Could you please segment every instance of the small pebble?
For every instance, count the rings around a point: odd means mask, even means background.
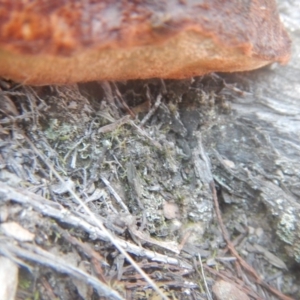
[[[239,289],[234,285],[228,282],[221,280],[219,280],[213,285],[212,290],[217,300],[250,300],[246,293],[245,293]]]

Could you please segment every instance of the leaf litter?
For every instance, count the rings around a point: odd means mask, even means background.
[[[277,252],[283,245],[274,246],[272,240],[259,244],[258,237],[249,231],[259,228],[266,239],[269,235],[266,220],[259,217],[267,211],[261,202],[256,203],[262,209],[258,216],[247,210],[247,190],[240,201],[225,202],[228,190],[235,191],[226,181],[235,164],[231,160],[218,156],[210,139],[219,137],[207,136],[217,126],[232,115],[230,102],[237,92],[218,75],[214,75],[179,81],[154,80],[113,83],[92,83],[68,86],[24,87],[5,81],[1,81],[1,96],[4,100],[1,109],[1,167],[0,171],[1,209],[8,211],[1,223],[15,222],[34,235],[34,242],[18,241],[8,234],[0,233],[1,244],[0,253],[20,264],[19,287],[17,293],[19,299],[51,299],[57,298],[72,299],[157,299],[163,294],[164,299],[210,299],[210,293],[220,285],[220,279],[254,299],[293,299],[298,292],[296,274],[288,271],[292,264],[284,252]],[[97,222],[101,223],[114,238],[116,244],[123,248],[150,279],[150,282],[132,266]],[[230,238],[219,230],[221,218],[225,222]],[[216,213],[215,198],[218,197],[223,215]],[[239,243],[232,245],[229,239],[236,239],[241,236]],[[94,214],[93,218],[87,213],[85,206]],[[223,172],[217,172],[223,160]],[[30,285],[22,285],[29,277]],[[151,282],[155,282],[156,290],[151,287]],[[83,204],[77,202],[74,192]]]

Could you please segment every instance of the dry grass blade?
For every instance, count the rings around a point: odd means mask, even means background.
[[[207,298],[208,300],[212,300],[213,299],[209,290],[206,279],[204,272],[202,261],[200,253],[198,253],[198,259],[200,264],[202,277],[205,285],[205,289],[207,294]]]

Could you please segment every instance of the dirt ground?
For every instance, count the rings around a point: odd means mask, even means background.
[[[100,298],[119,299],[156,299],[160,298],[109,240],[106,234],[97,224],[97,219],[113,234],[113,238],[121,245],[156,284],[168,299],[205,299],[223,283],[230,283],[230,289],[237,289],[252,299],[279,299],[282,292],[295,299],[299,298],[297,263],[283,251],[284,246],[274,232],[274,221],[263,201],[246,186],[228,194],[226,176],[219,169],[220,163],[233,170],[239,158],[235,154],[236,134],[245,139],[250,138],[252,133],[233,120],[232,99],[245,93],[244,86],[228,82],[235,79],[214,75],[180,81],[151,80],[122,83],[93,83],[70,86],[25,87],[2,81],[1,180],[2,203],[1,207],[2,235],[2,253],[8,252],[20,265],[17,299],[96,299]],[[229,142],[232,152],[225,156],[218,153],[224,127],[231,127]],[[27,238],[25,233],[19,238],[14,235],[14,223],[34,235]],[[221,210],[219,216],[214,205],[214,190]],[[80,199],[95,216],[91,217],[82,204],[78,203]],[[222,219],[229,237],[222,230]],[[257,137],[256,147],[262,138]]]

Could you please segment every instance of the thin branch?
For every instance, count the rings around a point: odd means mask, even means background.
[[[118,127],[124,124],[128,123],[131,118],[131,116],[130,115],[126,115],[118,120],[117,120],[110,124],[106,125],[103,126],[99,128],[97,132],[100,133],[105,133],[110,132],[114,130]]]
[[[210,188],[213,198],[216,213],[218,222],[221,228],[222,233],[225,240],[228,248],[231,252],[237,259],[242,267],[251,275],[252,275],[258,284],[265,288],[270,292],[278,297],[283,300],[291,300],[293,299],[283,294],[279,291],[265,283],[251,266],[239,255],[231,241],[228,233],[225,227],[222,219],[218,201],[217,194],[213,177],[211,170],[211,165],[208,157],[203,148],[201,140],[201,135],[199,132],[196,136],[198,141],[199,154],[204,162],[205,170],[202,175],[205,181],[209,183]]]
[[[130,123],[134,129],[135,129],[139,132],[138,133],[145,137],[150,141],[152,145],[156,147],[158,150],[162,151],[163,149],[162,145],[158,142],[154,140],[141,128],[137,125],[131,120]]]
[[[74,227],[78,227],[82,229],[90,235],[96,238],[98,238],[104,241],[110,241],[105,231],[101,230],[95,226],[95,222],[89,218],[84,219],[85,215],[78,217],[58,203],[53,202],[31,192],[11,187],[1,182],[0,183],[0,192],[3,196],[1,201],[5,201],[12,200],[22,204],[26,204],[45,215],[53,218],[63,223],[68,224]],[[119,245],[127,251],[137,256],[149,258],[147,259],[167,264],[180,266],[186,269],[192,269],[192,267],[189,263],[148,250],[131,243],[123,240],[115,236],[114,238]]]
[[[28,251],[10,242],[6,242],[1,244],[0,252],[5,255],[6,250],[10,253],[27,260],[34,261],[38,263],[52,268],[62,273],[68,274],[74,277],[91,285],[102,294],[110,299],[123,300],[123,299],[118,293],[108,286],[89,274],[76,267],[66,263],[64,260],[34,245],[26,244],[26,248],[28,248]]]
[[[237,259],[243,268],[250,274],[254,277],[257,283],[279,298],[283,300],[293,300],[293,299],[281,293],[281,292],[264,282],[252,267],[239,255],[231,241],[229,237],[229,235],[225,227],[222,219],[220,210],[218,202],[216,189],[215,186],[214,181],[211,181],[210,184],[211,191],[212,191],[215,208],[216,213],[219,224],[225,241],[226,241],[227,245],[228,248],[231,252]]]
[[[67,187],[68,191],[78,203],[82,206],[85,211],[91,218],[95,223],[106,235],[109,240],[124,256],[132,265],[138,273],[140,273],[143,277],[148,283],[159,295],[162,299],[167,300],[167,298],[155,283],[139,266],[133,259],[124,249],[112,234],[105,228],[103,224],[88,207],[78,196],[71,188]],[[32,148],[36,154],[40,157],[51,171],[62,184],[64,184],[64,180],[54,168],[48,160],[35,146],[25,134],[23,134],[26,140]]]
[[[106,186],[109,190],[109,191],[113,196],[117,202],[123,209],[125,212],[129,213],[129,211],[127,207],[121,198],[113,188],[110,184],[108,180],[102,176],[100,176],[101,179]]]
[[[161,103],[162,96],[160,93],[157,97],[157,98],[153,106],[152,107],[143,119],[140,124],[141,127],[143,127],[147,121],[148,121],[158,108]]]

